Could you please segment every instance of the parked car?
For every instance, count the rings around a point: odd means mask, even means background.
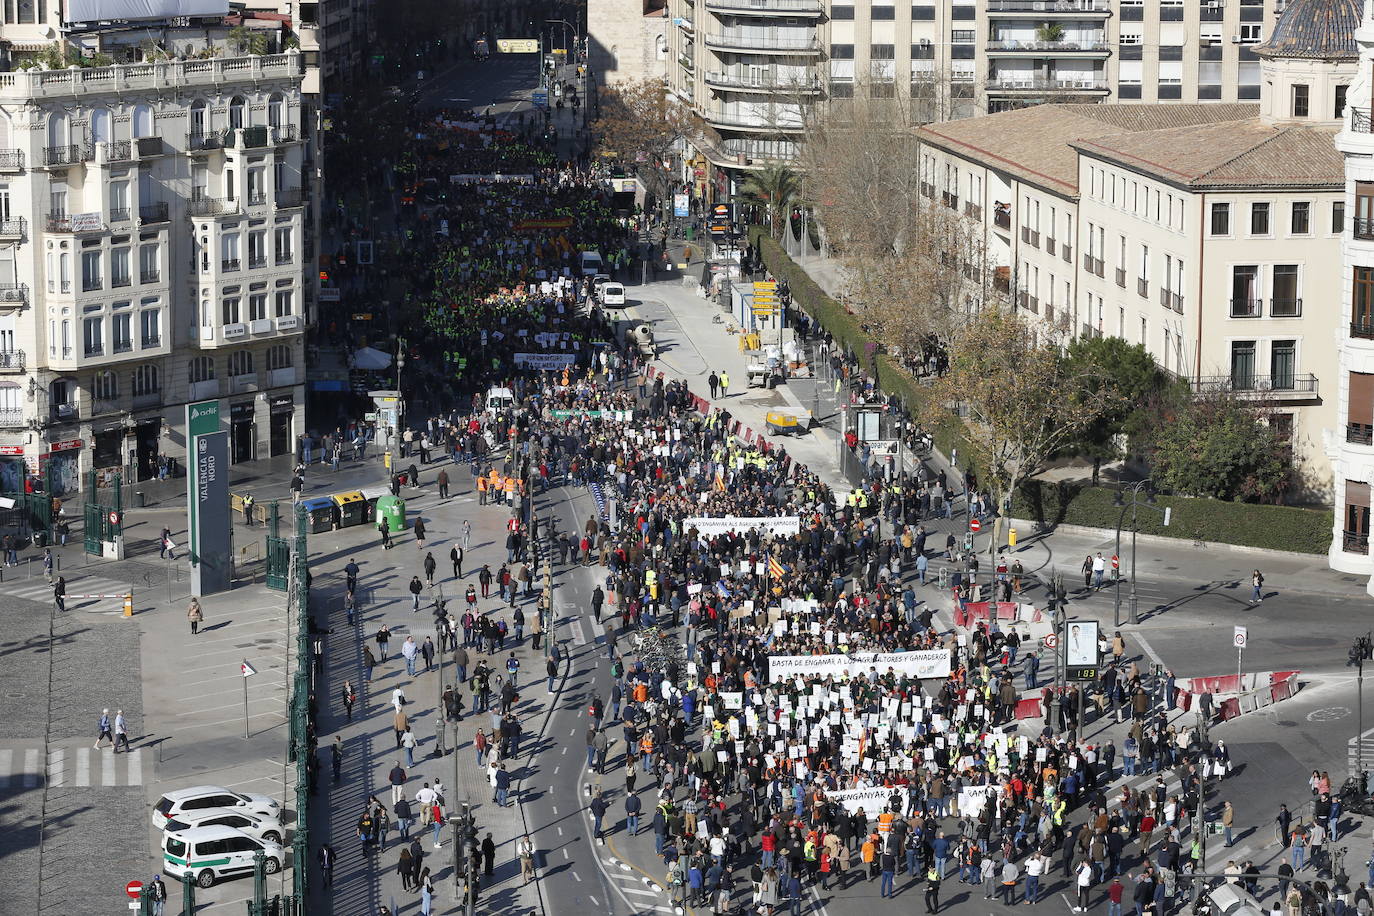
[[[286,833],[279,818],[253,814],[226,808],[208,808],[202,809],[184,810],[167,821],[163,829],[168,833],[181,832],[200,827],[221,826],[235,828],[255,838],[278,844],[282,843]]]
[[[280,804],[270,797],[255,793],[239,793],[223,787],[206,785],[177,790],[164,794],[154,806],[152,817],[155,828],[164,829],[168,820],[175,818],[183,812],[191,812],[214,808],[219,808],[267,817],[280,819],[281,811]]]
[[[626,294],[624,284],[609,282],[602,285],[600,291],[602,307],[626,307]]]
[[[265,842],[232,827],[213,826],[163,834],[163,871],[183,881],[192,881],[206,889],[222,878],[253,874],[255,854],[262,852],[265,856],[265,871],[269,874],[277,874],[285,860],[285,850],[280,844]]]

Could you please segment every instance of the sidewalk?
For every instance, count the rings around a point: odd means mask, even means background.
[[[372,912],[384,904],[397,913],[418,909],[418,894],[403,890],[396,867],[402,843],[394,827],[379,851],[365,855],[356,836],[357,822],[371,795],[392,809],[388,774],[398,760],[408,775],[404,796],[411,801],[425,782],[444,784],[445,816],[457,815],[463,801],[470,801],[481,839],[490,834],[497,850],[493,875],[482,881],[479,907],[526,912],[542,908],[538,883],[522,884],[515,845],[526,829],[519,805],[519,782],[529,771],[547,704],[543,652],[532,649],[533,599],[520,601],[527,616],[526,637],[519,648],[521,700],[515,708],[525,728],[518,760],[512,762],[512,806],[498,812],[483,768],[477,767],[472,739],[479,727],[489,731],[493,724],[488,714],[474,714],[472,692],[463,685],[464,714],[455,734],[446,728],[444,757],[434,757],[438,701],[441,692],[438,657],[429,671],[417,660],[417,676],[408,677],[400,650],[408,634],[437,641],[429,606],[440,591],[426,592],[423,610],[413,613],[407,586],[412,575],[421,575],[425,552],[432,552],[439,564],[435,582],[458,617],[463,611],[462,594],[485,562],[497,571],[505,555],[504,540],[508,508],[478,507],[467,469],[450,467],[454,497],[441,503],[432,488],[407,500],[409,523],[422,514],[429,532],[424,551],[417,550],[411,534],[396,537],[394,550],[383,554],[370,530],[361,543],[343,532],[312,537],[313,598],[318,621],[332,629],[319,698],[319,799],[312,825],[312,856],[325,841],[332,845],[338,858],[332,891],[323,892],[321,907],[340,913]],[[461,912],[455,884],[453,831],[445,828],[436,850],[430,828],[420,829],[418,819],[410,834],[419,838],[435,889],[435,913]],[[411,768],[393,738],[391,693],[403,687],[408,701],[405,709],[418,742]],[[358,562],[361,605],[357,623],[350,630],[342,613],[343,567],[351,557]],[[392,628],[388,661],[378,664],[370,684],[363,682],[363,644],[379,655],[374,637],[383,622]],[[474,523],[462,580],[453,580],[447,554],[466,517]],[[343,739],[343,762],[339,782],[332,780],[330,747],[336,734]],[[352,682],[359,699],[349,723],[340,694],[345,678]],[[492,598],[479,601],[479,608],[509,618],[493,587]],[[515,642],[508,637],[505,649],[487,662],[501,672]],[[319,874],[312,861],[311,883],[319,894]],[[453,684],[453,667],[445,664],[444,684]],[[470,648],[469,675],[481,654]]]

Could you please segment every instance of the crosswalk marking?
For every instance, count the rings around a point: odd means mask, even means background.
[[[658,896],[655,892],[640,888],[630,887],[620,888],[624,893],[645,896],[654,897]]]
[[[66,592],[71,595],[95,594],[110,595],[121,595],[130,593],[133,587],[127,582],[120,582],[94,576],[85,576],[75,579],[69,579],[66,584]],[[5,595],[41,603],[53,601],[52,585],[43,578],[37,577],[12,583],[6,581],[0,589]],[[115,599],[98,602],[92,599],[69,598],[67,602],[68,610],[75,606],[96,608]]]
[[[113,749],[102,749],[101,753],[102,761],[102,785],[109,786],[115,784],[115,761]]]
[[[23,773],[23,786],[28,787],[34,787],[38,785],[41,779],[42,773],[39,765],[40,753],[39,749],[29,749],[24,752]]]
[[[7,788],[10,784],[10,774],[12,769],[13,759],[13,751],[6,749],[0,750],[0,788]]]
[[[75,784],[78,786],[90,786],[90,757],[91,749],[86,747],[77,749],[76,773]]]
[[[129,785],[141,785],[143,780],[142,773],[142,749],[130,753],[128,761],[128,776],[127,781]]]
[[[50,754],[48,769],[48,776],[49,786],[60,787],[64,785],[64,767],[65,749],[58,748]]]
[[[138,748],[116,755],[109,747],[97,751],[88,746],[77,746],[70,742],[50,745],[45,753],[41,740],[32,739],[32,746],[26,747],[16,742],[0,749],[0,791],[38,788],[45,785],[53,788],[141,786],[145,778],[145,748]]]

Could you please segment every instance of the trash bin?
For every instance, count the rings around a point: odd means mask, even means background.
[[[300,505],[304,507],[308,521],[308,532],[313,533],[320,533],[332,530],[332,518],[335,505],[334,500],[329,497],[316,497],[300,501]]]
[[[362,525],[367,515],[368,502],[359,490],[334,495],[333,500],[339,508],[340,520],[340,527]]]
[[[362,524],[369,525],[375,525],[376,519],[376,504],[379,499],[390,494],[389,489],[383,485],[358,490],[365,502],[363,513]]]
[[[376,516],[378,526],[385,522],[388,532],[393,534],[406,529],[405,502],[401,497],[392,496],[388,494],[379,498],[376,503]]]
[[[146,507],[146,500],[144,491],[135,491],[135,502],[137,507],[142,508]]]
[[[34,533],[32,538],[34,547],[41,549],[48,546],[48,537],[46,531],[39,530]]]

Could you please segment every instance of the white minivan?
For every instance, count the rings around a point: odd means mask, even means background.
[[[182,832],[200,827],[219,826],[232,827],[258,839],[273,843],[282,843],[286,833],[279,818],[222,808],[207,808],[196,810],[184,810],[167,821],[164,830],[169,833]]]
[[[600,288],[601,304],[605,307],[624,307],[626,303],[626,295],[625,288],[622,284],[614,282],[607,282]]]
[[[490,414],[496,414],[511,409],[515,403],[514,395],[510,388],[503,387],[490,387],[487,393],[485,404],[485,411]]]
[[[278,873],[285,860],[285,850],[281,845],[254,838],[239,830],[224,826],[210,826],[163,834],[164,871],[184,882],[191,881],[206,889],[222,878],[253,874],[255,856],[260,850],[265,856],[265,871],[269,874]]]
[[[591,250],[587,250],[580,253],[580,265],[581,275],[585,277],[590,277],[595,275],[604,271],[604,266],[603,261],[599,253]]]
[[[154,806],[152,814],[153,825],[158,829],[165,829],[168,820],[174,819],[184,811],[196,811],[213,808],[228,809],[266,817],[280,819],[281,815],[280,804],[270,797],[254,793],[241,793],[217,786],[199,786],[166,792]]]

